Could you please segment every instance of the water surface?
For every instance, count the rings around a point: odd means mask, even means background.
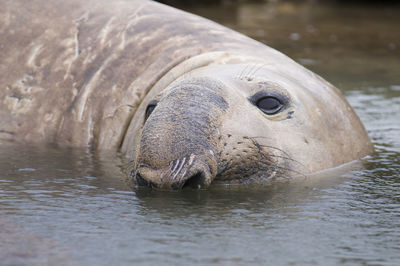
[[[205,191],[187,189],[181,192],[159,192],[142,189],[131,190],[123,181],[128,163],[119,154],[93,154],[85,150],[45,146],[2,144],[0,158],[0,265],[272,265],[400,265],[400,33],[400,6],[361,7],[350,5],[317,5],[298,1],[255,4],[246,2],[227,8],[208,8],[192,6],[191,11],[213,19],[253,37],[285,53],[340,87],[364,123],[377,151],[363,161],[361,171],[352,164],[344,171],[333,171],[317,178],[265,187],[216,185]]]

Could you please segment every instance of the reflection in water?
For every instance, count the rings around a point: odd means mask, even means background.
[[[85,150],[51,147],[4,144],[0,146],[0,265],[180,265],[231,264],[240,265],[256,264],[271,265],[305,264],[334,265],[345,263],[356,265],[400,265],[400,120],[399,35],[394,33],[400,27],[399,8],[365,8],[343,5],[311,5],[312,1],[274,1],[260,4],[241,2],[229,11],[192,7],[192,11],[205,15],[252,36],[288,54],[296,60],[326,77],[341,88],[362,119],[375,145],[376,153],[363,160],[364,169],[358,170],[349,165],[352,170],[327,172],[324,176],[270,186],[232,186],[216,185],[205,191],[187,189],[180,193],[151,191],[146,189],[130,190],[125,183],[125,171],[129,165],[122,156],[113,154],[94,154]]]
[[[20,226],[16,226],[13,222],[6,220],[0,218],[0,251],[1,265],[78,265],[71,257],[66,248],[59,245],[52,240],[51,239],[39,236],[25,230]]]
[[[227,13],[216,8],[197,7],[190,7],[190,11],[219,22],[277,49],[310,68],[340,87],[344,85],[392,85],[394,80],[396,85],[400,84],[400,63],[400,34],[396,34],[400,26],[398,5],[379,6],[338,4],[322,1],[318,4],[314,1],[271,1],[267,2],[256,1],[240,3]]]

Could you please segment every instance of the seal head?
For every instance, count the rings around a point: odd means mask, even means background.
[[[279,68],[257,65],[257,71],[246,71],[247,64],[227,64],[201,67],[178,79],[152,99],[144,102],[147,106],[142,121],[143,127],[137,137],[137,151],[134,157],[134,168],[131,175],[141,185],[165,189],[177,189],[189,186],[199,188],[206,187],[214,181],[237,182],[264,182],[309,174],[359,158],[368,153],[372,147],[361,123],[341,94],[331,85],[311,72],[305,72],[305,76],[292,77]],[[360,142],[358,138],[363,138],[364,142]]]

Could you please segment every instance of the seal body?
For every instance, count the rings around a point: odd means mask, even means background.
[[[206,187],[214,180],[233,180],[270,179],[307,174],[336,166],[363,157],[372,151],[372,145],[361,122],[339,91],[329,83],[277,51],[245,36],[205,19],[155,2],[134,0],[45,1],[1,0],[0,23],[0,102],[0,139],[27,142],[58,143],[74,146],[87,146],[97,150],[120,150],[132,159],[132,178],[142,185],[167,188],[180,188],[186,185]]]

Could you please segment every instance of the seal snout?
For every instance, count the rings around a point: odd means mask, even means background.
[[[143,126],[138,144],[138,152],[135,161],[135,171],[132,176],[137,179],[137,184],[163,189],[180,189],[184,187],[204,188],[210,185],[217,172],[217,160],[215,151],[217,147],[219,133],[218,129],[221,118],[228,106],[223,96],[222,89],[223,85],[207,79],[196,79],[178,84],[166,92],[159,100],[148,103]]]
[[[210,167],[205,161],[199,160],[195,160],[196,155],[192,154],[189,156],[178,159],[170,163],[167,169],[159,170],[143,163],[140,163],[136,171],[135,178],[139,186],[144,186],[163,189],[181,189],[187,187],[198,188],[196,189],[208,187],[211,183],[213,179],[213,173],[212,169],[216,167]]]

